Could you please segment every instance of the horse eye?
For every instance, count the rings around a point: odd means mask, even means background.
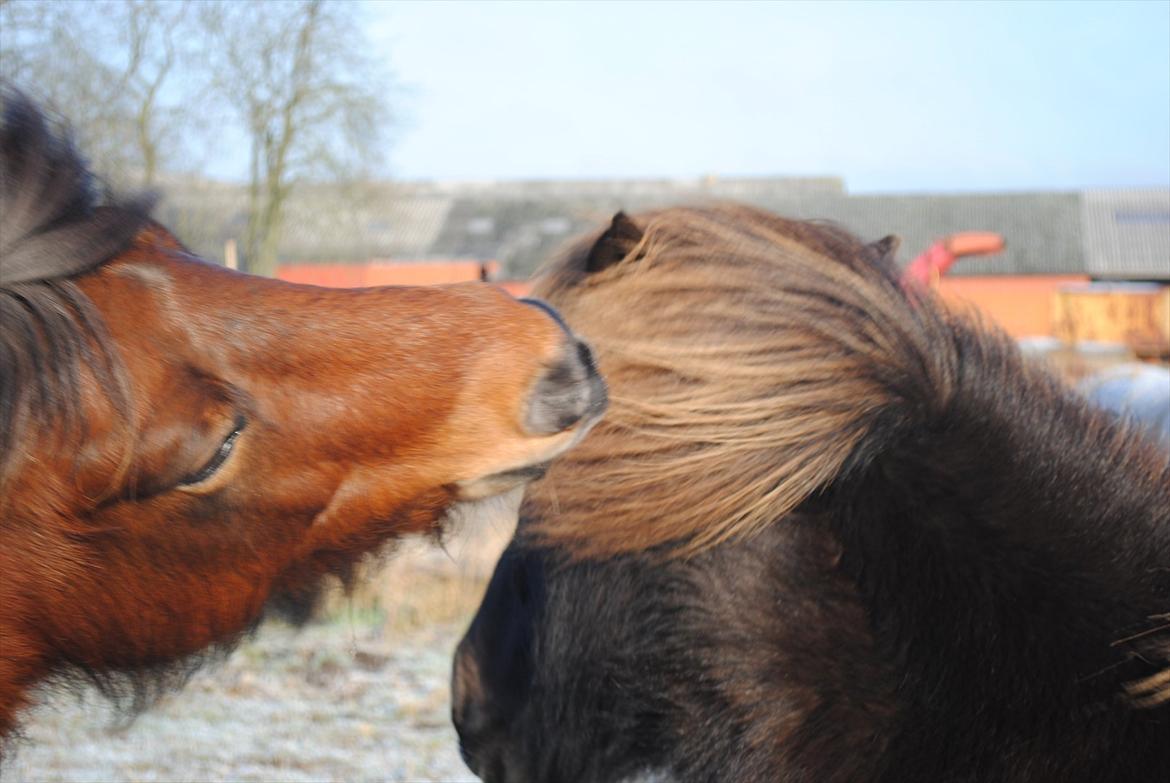
[[[211,459],[199,470],[185,477],[179,481],[178,486],[189,486],[201,483],[215,474],[226,462],[230,456],[241,434],[245,428],[246,422],[242,417],[238,417],[235,422],[234,428],[226,437]]]

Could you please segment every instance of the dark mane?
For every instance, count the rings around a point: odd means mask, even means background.
[[[150,198],[118,201],[102,195],[91,172],[65,132],[54,127],[46,116],[23,94],[0,85],[0,370],[0,487],[19,458],[19,445],[33,428],[60,432],[84,427],[80,409],[83,368],[87,368],[123,415],[128,409],[129,389],[115,353],[109,347],[100,316],[71,279],[97,268],[125,249],[149,219]]]

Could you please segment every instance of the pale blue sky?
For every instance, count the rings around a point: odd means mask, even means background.
[[[821,175],[843,176],[850,191],[1056,189],[1107,186],[1170,186],[1170,2],[965,3],[619,2],[367,2],[371,36],[404,86],[398,102],[403,114],[391,154],[391,174],[402,179],[446,179]]]

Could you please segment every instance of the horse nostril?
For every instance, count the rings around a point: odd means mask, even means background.
[[[592,352],[588,345],[582,341],[577,341],[577,349],[578,357],[582,365],[596,372],[596,367]]]
[[[484,773],[482,761],[486,755],[484,745],[481,741],[483,734],[479,732],[470,724],[464,720],[456,720],[454,723],[457,735],[460,755],[466,765],[479,776]],[[464,712],[464,716],[475,718],[479,709],[473,706]]]
[[[590,424],[601,416],[608,404],[606,387],[596,367],[591,350],[586,344],[571,336],[566,337],[571,343],[564,352],[564,357],[548,370],[538,382],[530,404],[525,423],[526,429],[533,434],[544,435],[556,434],[570,429],[584,421]]]

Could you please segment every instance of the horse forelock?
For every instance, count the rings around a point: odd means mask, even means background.
[[[149,220],[149,197],[120,202],[101,196],[94,178],[68,136],[22,93],[0,84],[0,421],[0,486],[6,484],[22,451],[47,433],[77,432],[84,424],[81,401],[86,373],[95,381],[121,414],[128,412],[128,381],[104,328],[102,316],[72,280],[108,262],[126,249]]]
[[[147,222],[153,198],[147,195],[120,201],[102,193],[97,181],[61,124],[54,122],[26,96],[12,88],[0,84],[0,286],[61,279],[90,271],[123,251]]]
[[[889,252],[891,241],[869,246],[830,224],[792,221],[743,205],[719,205],[705,208],[675,208],[634,217],[644,231],[640,239],[625,231],[626,255],[613,265],[588,273],[594,238],[577,245],[540,275],[533,293],[549,300],[593,346],[611,390],[611,411],[583,443],[559,460],[529,492],[525,512],[537,520],[535,538],[565,545],[578,556],[603,556],[672,542],[683,555],[762,529],[829,484],[845,469],[860,442],[887,420],[945,407],[958,364],[943,312],[931,296],[905,292]]]

